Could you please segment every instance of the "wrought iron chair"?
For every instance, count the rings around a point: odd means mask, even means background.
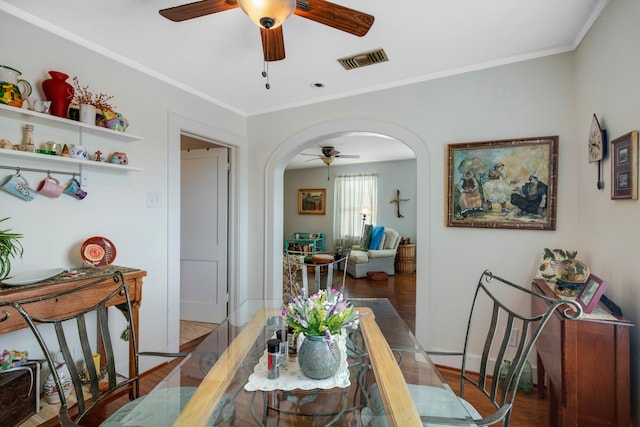
[[[62,427],[82,425],[83,420],[89,419],[92,411],[101,407],[100,402],[105,403],[128,392],[132,401],[120,408],[100,425],[121,425],[120,421],[146,397],[140,397],[138,357],[142,355],[172,357],[183,357],[185,353],[138,352],[137,339],[131,313],[131,302],[124,276],[119,270],[112,276],[103,277],[75,288],[41,297],[29,298],[5,303],[1,305],[13,307],[24,319],[35,336],[43,352],[52,374],[60,401],[59,420]],[[134,368],[128,377],[118,373],[115,366],[127,365],[123,358],[129,360],[129,351],[116,351],[107,314],[108,306],[115,304],[123,314],[128,324],[129,343],[134,353]],[[52,356],[52,351],[60,349],[71,378],[77,403],[73,407],[64,391],[63,383],[56,369],[57,365]],[[172,387],[171,393],[178,393],[184,405],[195,389],[188,387]],[[45,318],[34,314],[37,307],[42,305],[55,305],[54,315]],[[104,364],[99,375],[95,367],[92,354],[102,353]],[[86,374],[81,374],[74,355],[80,348]],[[94,303],[89,307],[82,307],[77,304],[80,294]],[[52,325],[57,339],[47,337],[49,330]],[[95,321],[97,333],[92,330]],[[115,331],[113,336],[121,335]],[[163,405],[163,401],[156,404]]]
[[[457,356],[462,358],[460,384],[460,399],[474,419],[476,425],[485,426],[502,422],[503,427],[508,426],[519,383],[528,358],[548,320],[555,315],[561,315],[569,319],[578,319],[582,314],[582,308],[574,301],[552,299],[506,280],[486,270],[481,275],[477,284],[470,313],[462,352],[445,352],[427,351],[429,355]],[[433,411],[433,402],[446,400],[442,394],[448,391],[444,389],[408,384],[412,396],[423,422],[436,424],[446,422],[446,410],[435,415]],[[474,387],[495,407],[495,412],[483,418],[471,404],[464,400],[466,384]],[[375,385],[370,389],[375,426],[386,425],[386,418],[378,390]],[[530,298],[539,298],[548,302],[548,309],[541,313],[530,313]],[[508,301],[521,301],[526,298],[527,304],[514,309]],[[479,317],[488,310],[492,314],[489,319]],[[520,332],[520,338],[515,344],[512,335]],[[449,388],[448,394],[454,394]]]
[[[330,292],[331,289],[342,290],[345,284],[347,267],[349,252],[345,253],[337,260],[333,255],[325,254],[315,254],[310,256],[306,253],[297,251],[287,251],[286,255],[288,265],[289,283],[291,287],[291,293],[295,296],[298,291],[298,287],[302,288],[307,296],[311,292],[315,292],[323,288]]]

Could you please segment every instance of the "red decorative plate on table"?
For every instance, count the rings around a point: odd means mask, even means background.
[[[115,259],[117,254],[115,245],[109,240],[104,237],[98,236],[93,236],[84,241],[81,247],[80,254],[83,261],[87,266],[97,268],[105,267],[112,264]]]

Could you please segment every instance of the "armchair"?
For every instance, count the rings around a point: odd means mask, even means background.
[[[366,276],[368,272],[384,272],[390,275],[395,275],[395,258],[401,237],[398,231],[390,228],[384,228],[382,237],[378,245],[372,249],[366,240],[362,246],[356,245],[352,247],[347,266],[347,272],[355,278],[361,278]]]

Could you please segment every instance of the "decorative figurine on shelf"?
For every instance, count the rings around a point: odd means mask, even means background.
[[[71,157],[79,159],[87,160],[88,158],[88,153],[85,147],[84,147],[80,145],[72,145],[71,152]]]
[[[34,125],[28,124],[24,126],[24,138],[22,146],[23,146],[23,150],[20,151],[23,151],[34,152],[35,148],[35,143],[34,145],[33,139]]]
[[[103,153],[99,150],[95,152],[94,156],[94,160],[98,162],[103,162],[105,161],[105,157]]]
[[[111,156],[109,162],[113,164],[128,165],[128,159],[126,153],[120,152],[114,152]]]
[[[103,110],[103,114],[105,119],[104,126],[107,128],[118,131],[123,132],[125,131],[129,124],[126,118],[122,116],[123,115],[112,110]]]
[[[61,156],[64,157],[70,157],[71,155],[70,151],[67,145],[65,143],[64,145],[61,152]]]

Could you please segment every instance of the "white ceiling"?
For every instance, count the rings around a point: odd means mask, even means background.
[[[157,10],[184,4],[190,0],[111,0],[104,2],[81,0],[0,0],[0,9],[185,89],[246,116],[298,106],[527,59],[574,50],[608,0],[333,0],[338,4],[374,15],[375,21],[369,33],[361,38],[294,15],[283,24],[286,59],[269,64],[270,90],[265,89],[260,31],[239,8],[178,23],[167,20]],[[389,58],[389,62],[347,71],[335,60],[344,57],[383,47]],[[319,90],[310,86],[317,81],[326,86]],[[5,14],[0,14],[0,19],[9,19]]]

